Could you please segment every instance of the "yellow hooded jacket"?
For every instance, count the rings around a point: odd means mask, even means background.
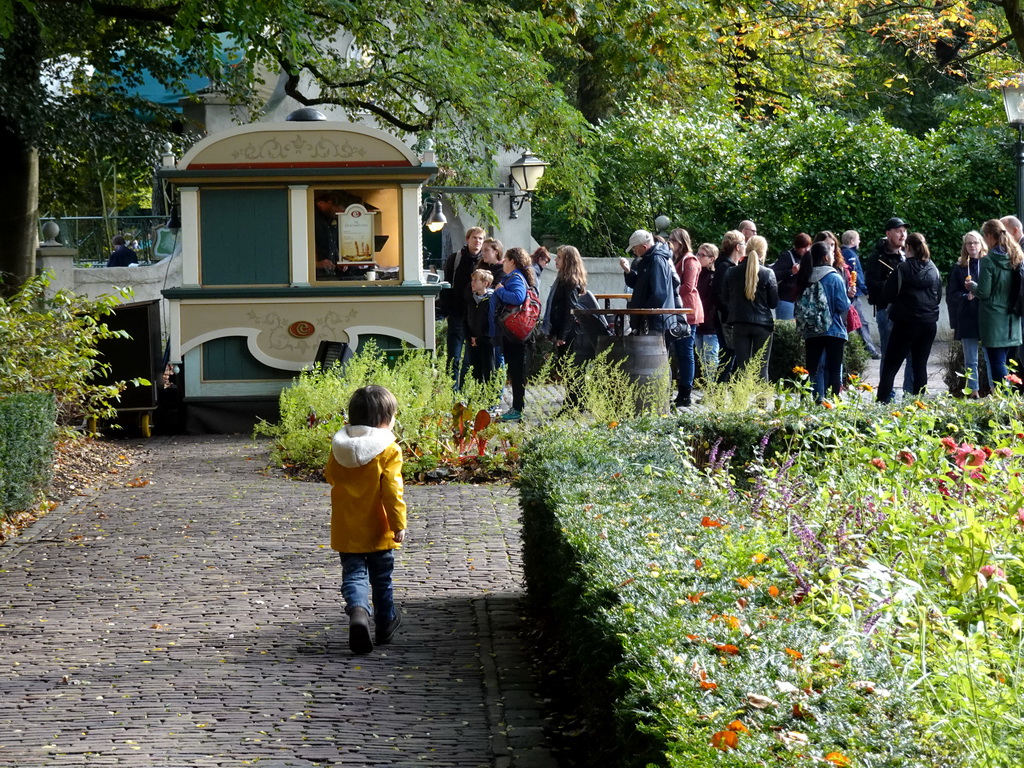
[[[406,529],[406,505],[403,499],[402,454],[390,429],[349,425],[338,431],[332,441],[332,450],[325,472],[326,478],[331,485],[331,548],[346,553],[366,553],[401,547],[394,540],[394,532]]]

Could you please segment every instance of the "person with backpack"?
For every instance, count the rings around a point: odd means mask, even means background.
[[[465,350],[466,331],[465,322],[466,310],[471,300],[470,277],[477,265],[485,239],[485,233],[482,227],[470,227],[466,233],[466,243],[464,247],[448,256],[444,266],[444,280],[450,287],[442,289],[438,297],[438,309],[447,319],[446,351],[448,365],[455,382],[455,390],[459,389],[469,369],[469,356]]]
[[[943,295],[942,279],[937,268],[931,259],[929,249],[923,234],[914,232],[906,237],[906,259],[898,265],[883,286],[881,299],[888,307],[888,314],[892,324],[888,345],[883,356],[876,399],[882,403],[892,401],[894,380],[908,355],[912,365],[912,392],[919,396],[926,391],[928,378],[927,365],[936,334],[940,303]]]
[[[798,295],[795,308],[796,327],[805,342],[805,359],[810,382],[816,382],[818,369],[823,359],[825,367],[824,388],[814,383],[815,402],[821,403],[825,397],[838,395],[842,385],[842,369],[845,344],[847,340],[846,317],[850,305],[846,281],[834,268],[835,249],[830,242],[820,241],[813,244],[804,257],[797,275]]]
[[[525,406],[525,397],[527,373],[527,356],[529,340],[517,340],[500,328],[500,313],[503,308],[521,306],[528,300],[530,289],[536,290],[537,281],[529,254],[522,247],[508,249],[503,258],[505,280],[493,292],[490,304],[490,330],[492,337],[500,337],[512,393],[511,408],[500,416],[500,420],[508,422],[520,422]]]
[[[1022,338],[1020,316],[1012,312],[1022,310],[1024,281],[1020,278],[1024,253],[999,219],[985,221],[981,232],[990,250],[981,263],[978,281],[967,280],[964,285],[980,300],[979,313],[979,332],[993,386],[1008,376],[1007,360],[1013,349],[1021,344]]]

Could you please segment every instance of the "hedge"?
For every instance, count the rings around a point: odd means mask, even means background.
[[[22,393],[0,396],[0,514],[7,514],[29,508],[35,503],[37,494],[49,484],[54,444],[56,409],[55,397],[48,393]]]
[[[928,434],[954,431],[959,441],[994,440],[1006,424],[1020,430],[1021,400],[999,396],[966,406],[945,396],[925,403],[871,404],[867,392],[862,405],[834,410],[686,414],[539,434],[524,444],[519,488],[523,512],[524,570],[532,609],[543,622],[562,671],[561,692],[588,722],[587,759],[632,768],[671,766],[809,764],[805,748],[784,743],[787,733],[800,731],[835,765],[908,766],[957,766],[965,763],[939,731],[922,727],[920,692],[905,685],[885,653],[879,653],[866,633],[841,631],[785,594],[793,576],[782,563],[792,544],[739,495],[747,467],[765,467],[771,455],[791,456],[800,451],[853,457],[875,425],[886,423]],[[758,725],[744,740],[755,750],[733,755],[714,747],[718,729],[734,718]],[[761,693],[783,702],[791,691],[794,706],[761,713],[744,693]],[[802,694],[786,682],[795,679],[830,709],[808,714],[799,709]],[[884,697],[864,696],[865,680],[885,692]],[[722,457],[733,452],[731,474]]]

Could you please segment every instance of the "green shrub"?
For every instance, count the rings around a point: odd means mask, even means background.
[[[110,297],[95,300],[62,291],[50,298],[45,296],[49,275],[30,277],[13,296],[0,299],[0,393],[51,392],[56,399],[58,422],[64,425],[78,424],[84,417],[109,417],[115,414],[114,402],[127,383],[97,384],[97,376],[110,367],[98,360],[97,342],[102,339],[127,336],[126,332],[111,330],[100,320],[117,306],[118,298]]]
[[[1019,634],[1024,619],[1018,605],[1024,549],[1020,542],[1024,403],[1003,384],[992,398],[966,402],[947,397],[878,405],[867,386],[850,388],[831,408],[808,408],[800,393],[784,395],[775,410],[692,414],[536,434],[524,444],[520,489],[523,512],[524,565],[529,593],[553,633],[572,692],[597,732],[584,764],[685,768],[710,765],[803,765],[807,760],[865,766],[1011,766],[1021,746],[1019,672],[1024,660]],[[731,728],[741,730],[736,751],[718,752],[712,744]],[[705,454],[694,461],[697,441],[707,442]]]
[[[25,393],[0,396],[0,513],[5,514],[32,508],[38,495],[49,484],[54,441],[56,407],[53,395],[45,393]]]
[[[454,382],[437,357],[429,350],[409,350],[393,361],[371,341],[363,344],[347,365],[305,372],[279,396],[281,420],[275,424],[260,422],[255,433],[271,436],[275,443],[272,454],[275,461],[315,472],[325,467],[333,434],[345,424],[348,401],[356,389],[371,384],[386,386],[396,397],[399,404],[395,433],[404,453],[406,473],[410,475],[442,465],[456,466],[469,458],[478,459],[492,468],[514,461],[517,428],[496,423],[479,432],[473,428],[477,413],[500,402],[502,382],[498,373],[488,382],[478,383],[470,377],[459,392],[454,392]]]
[[[793,368],[798,367],[806,368],[804,340],[796,330],[795,321],[789,320],[776,321],[772,344],[772,352],[769,361],[769,375],[772,381],[781,382],[793,378]],[[869,356],[862,340],[858,334],[852,333],[844,347],[844,375],[847,379],[852,375],[861,376],[866,367]]]
[[[898,766],[939,766],[934,740],[913,722],[920,698],[900,684],[887,657],[872,652],[868,637],[825,626],[793,603],[794,585],[783,561],[787,538],[739,497],[719,458],[710,471],[698,471],[686,460],[686,449],[661,419],[631,427],[624,425],[539,436],[525,444],[521,481],[524,529],[524,562],[529,593],[557,634],[564,668],[575,672],[575,695],[598,730],[589,763],[625,766],[800,765],[808,753],[821,757],[832,752],[848,755],[855,765]],[[738,752],[718,753],[712,739],[739,719],[745,728]],[[893,693],[886,699],[860,694],[854,684],[866,680]],[[807,740],[790,753],[778,736]]]
[[[652,227],[655,217],[662,214],[689,231],[694,241],[720,243],[723,233],[747,217],[755,220],[769,244],[770,260],[788,247],[797,232],[858,230],[862,237],[862,255],[871,252],[887,218],[898,214],[926,235],[940,269],[947,270],[960,250],[960,237],[996,213],[1014,209],[1014,170],[1002,144],[1007,132],[998,95],[988,93],[949,113],[940,127],[920,137],[888,124],[880,113],[858,121],[808,102],[796,102],[788,113],[755,125],[742,121],[734,112],[650,110],[646,104],[629,108],[598,126],[592,139],[594,162],[600,173],[596,186],[597,205],[591,226],[571,215],[566,192],[545,191],[534,205],[534,231],[577,246],[585,256],[618,256],[632,229]]]

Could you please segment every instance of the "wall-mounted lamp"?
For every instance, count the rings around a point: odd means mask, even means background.
[[[510,165],[510,186],[513,191],[510,197],[510,219],[518,219],[518,213],[526,200],[531,199],[541,178],[549,164],[527,151],[520,158]],[[514,192],[516,186],[523,191],[519,195]]]
[[[437,194],[435,198],[431,214],[426,222],[426,226],[429,231],[433,233],[440,232],[447,223],[447,219],[443,212],[441,195]]]

